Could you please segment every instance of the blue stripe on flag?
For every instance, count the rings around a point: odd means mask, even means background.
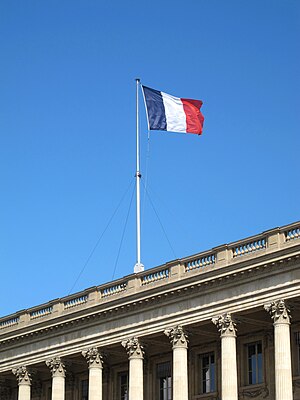
[[[165,109],[161,92],[147,87],[143,86],[143,88],[146,104],[148,117],[149,127],[150,130],[167,130],[167,123],[166,118]]]

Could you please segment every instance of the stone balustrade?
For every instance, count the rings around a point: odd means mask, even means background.
[[[260,239],[259,239],[246,243],[242,243],[242,244],[232,248],[233,253],[233,257],[237,257],[245,255],[249,253],[257,252],[258,251],[266,248],[266,238],[264,237]]]
[[[122,292],[126,291],[127,286],[127,282],[123,282],[125,283],[121,283],[107,287],[104,288],[99,290],[100,294],[101,293],[101,298],[111,296],[119,293]]]
[[[185,271],[188,272],[195,269],[201,268],[205,268],[205,267],[216,263],[216,257],[215,253],[209,253],[211,254],[204,255],[191,260],[186,262],[185,265]]]
[[[300,221],[280,228],[276,228],[255,236],[217,247],[211,250],[200,253],[193,256],[172,261],[167,264],[136,274],[132,274],[124,278],[116,280],[111,283],[90,288],[76,294],[52,301],[42,305],[18,312],[0,319],[0,328],[2,332],[19,329],[29,324],[37,324],[47,319],[55,318],[60,315],[65,314],[72,313],[83,304],[88,308],[103,303],[103,304],[119,297],[130,296],[143,291],[148,291],[154,288],[163,286],[165,291],[169,283],[173,283],[198,274],[203,274],[204,278],[206,273],[212,270],[219,269],[241,262],[250,260],[256,261],[258,257],[275,252],[284,248],[296,246],[300,244]]]
[[[75,307],[79,305],[84,304],[86,303],[88,299],[88,295],[84,295],[82,296],[78,296],[68,300],[64,302],[64,308],[66,309]]]
[[[46,316],[47,315],[52,313],[53,309],[53,307],[51,306],[47,307],[44,307],[37,310],[32,311],[28,314],[30,314],[30,319],[34,319]]]
[[[294,240],[295,239],[299,239],[300,237],[300,226],[296,227],[286,231],[285,233],[285,237],[286,241]]]
[[[2,329],[13,326],[17,325],[19,322],[19,316],[15,317],[5,319],[2,319],[0,322],[0,329]]]
[[[144,285],[145,285],[159,281],[165,279],[169,277],[170,272],[168,268],[164,268],[157,271],[153,272],[146,275],[142,276],[141,280],[141,284]]]

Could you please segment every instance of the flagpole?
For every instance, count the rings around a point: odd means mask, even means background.
[[[134,273],[136,273],[144,271],[144,266],[141,262],[141,231],[140,208],[140,181],[141,177],[140,168],[140,161],[139,128],[139,91],[140,79],[136,77],[136,137],[136,194],[136,229],[137,251],[137,261],[134,267]]]

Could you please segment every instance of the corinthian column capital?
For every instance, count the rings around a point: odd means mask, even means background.
[[[61,377],[65,377],[65,366],[60,357],[55,357],[46,361],[46,364],[49,368],[52,374],[52,377],[60,376]]]
[[[173,347],[173,348],[178,347],[182,347],[187,348],[188,342],[188,337],[182,326],[178,325],[178,326],[171,328],[169,328],[165,329],[164,333],[169,339]]]
[[[25,366],[21,366],[19,367],[13,368],[12,371],[13,373],[16,377],[19,385],[23,384],[27,385],[31,385],[31,375],[27,369],[27,367]]]
[[[264,306],[265,310],[270,314],[272,319],[273,319],[274,324],[277,323],[285,323],[289,324],[290,322],[291,314],[290,316],[290,311],[286,305],[285,306],[285,301],[282,299],[280,299]]]
[[[103,357],[96,347],[93,347],[86,350],[82,351],[82,354],[83,356],[86,360],[88,364],[89,368],[102,368],[103,366]]]
[[[138,338],[134,337],[127,340],[122,341],[122,345],[125,349],[128,355],[129,359],[134,358],[139,358],[143,359],[144,351],[143,347],[139,342]]]
[[[217,327],[222,337],[223,336],[236,336],[236,324],[230,313],[226,313],[224,314],[213,318],[212,321]]]

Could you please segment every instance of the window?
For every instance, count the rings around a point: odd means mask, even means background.
[[[119,374],[119,399],[122,400],[128,400],[129,396],[128,395],[128,372],[124,372]]]
[[[215,377],[215,370],[216,372],[215,363],[215,358],[214,353],[210,353],[208,354],[200,355],[199,357],[200,371],[200,392],[201,394],[213,392],[216,390]]]
[[[256,342],[258,343],[248,344],[247,347],[248,369],[247,368],[248,374],[248,383],[249,385],[254,384],[258,384],[263,382],[262,361],[262,346],[261,342]]]
[[[300,332],[295,332],[296,349],[296,354],[297,370],[297,374],[300,375]]]
[[[157,364],[157,375],[159,390],[159,400],[172,400],[172,386],[171,367],[171,363],[169,362],[164,362],[166,363]]]
[[[81,391],[80,400],[88,400],[88,380],[82,380],[81,383]]]

